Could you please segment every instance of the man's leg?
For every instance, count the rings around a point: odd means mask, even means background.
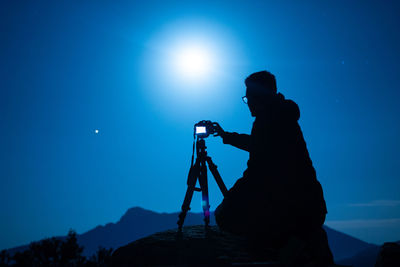
[[[249,206],[251,203],[243,185],[243,178],[240,178],[235,184],[228,192],[224,198],[222,202],[215,211],[215,218],[218,226],[222,230],[238,234],[242,234],[246,233],[247,229],[248,220],[249,214],[248,215]]]

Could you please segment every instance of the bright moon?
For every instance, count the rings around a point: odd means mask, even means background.
[[[190,77],[197,77],[206,75],[208,70],[209,70],[211,61],[210,56],[205,49],[198,47],[188,47],[183,50],[177,57],[177,66],[179,71],[183,74]]]
[[[205,46],[203,47],[197,44],[193,45],[187,44],[177,49],[173,61],[175,64],[175,70],[180,77],[190,81],[202,79],[209,75],[213,66],[213,62],[211,52]]]

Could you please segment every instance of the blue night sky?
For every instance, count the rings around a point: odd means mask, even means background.
[[[193,124],[202,119],[218,121],[225,130],[250,133],[253,119],[241,98],[245,93],[244,78],[253,72],[266,69],[277,75],[278,91],[298,103],[301,110],[300,123],[328,205],[327,225],[367,241],[378,243],[400,240],[400,108],[398,103],[400,98],[400,3],[392,1],[159,1],[47,1],[1,1],[0,9],[0,249],[16,246],[46,237],[65,234],[71,228],[81,233],[101,224],[117,221],[129,207],[138,206],[160,212],[173,212],[179,210],[183,200],[192,149]],[[207,141],[208,150],[228,187],[232,186],[246,168],[248,153],[223,144],[220,138],[209,137]],[[181,51],[197,45],[209,56],[209,64],[196,76],[175,65]],[[214,181],[210,180],[210,203],[213,210],[221,202],[222,196]],[[201,211],[200,193],[193,197],[192,211]]]

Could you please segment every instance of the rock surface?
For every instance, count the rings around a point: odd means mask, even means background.
[[[182,233],[178,233],[177,229],[160,232],[133,242],[116,250],[112,255],[113,266],[183,266],[193,265],[200,266],[230,266],[233,264],[241,266],[251,265],[257,263],[257,266],[268,266],[273,267],[281,266],[276,262],[277,256],[277,252],[270,249],[256,247],[249,241],[242,237],[222,232],[215,226],[211,226],[207,231],[203,225],[184,227]]]
[[[382,246],[378,256],[377,263],[376,261],[375,267],[399,267],[400,265],[400,241],[398,242],[388,242],[386,243]]]

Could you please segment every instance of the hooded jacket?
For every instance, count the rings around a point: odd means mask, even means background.
[[[273,207],[284,216],[286,212],[301,220],[315,220],[311,218],[319,218],[327,213],[325,201],[323,197],[322,187],[316,178],[316,173],[308,152],[301,129],[298,123],[300,116],[300,111],[297,104],[291,100],[286,100],[282,94],[278,94],[268,99],[263,113],[256,116],[250,135],[226,132],[223,137],[223,142],[250,152],[247,168],[243,174],[243,178],[239,179],[231,190],[233,198],[235,191],[242,191],[241,198],[251,194],[256,196],[253,200],[258,209]]]

